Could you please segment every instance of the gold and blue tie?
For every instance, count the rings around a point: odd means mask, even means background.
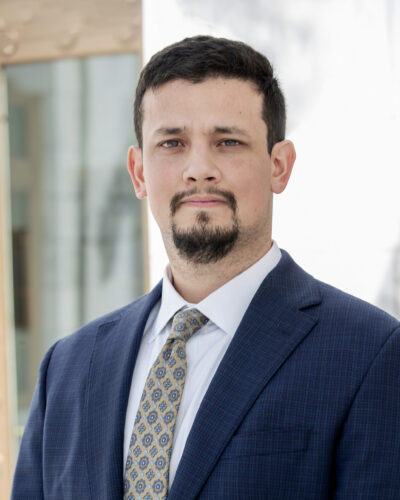
[[[172,325],[171,331],[166,342],[151,368],[145,384],[131,437],[124,478],[124,500],[158,500],[167,498],[170,460],[175,425],[186,377],[187,366],[186,357],[186,343],[192,335],[208,322],[208,318],[196,309],[189,309],[175,314]]]

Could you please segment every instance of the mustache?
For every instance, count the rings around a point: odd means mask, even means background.
[[[186,191],[182,191],[175,194],[172,198],[170,202],[170,212],[173,217],[180,205],[182,200],[187,197],[197,194],[213,194],[218,196],[224,199],[228,204],[234,213],[236,213],[237,204],[236,199],[233,193],[229,191],[223,190],[214,187],[210,187],[202,192],[196,188]]]

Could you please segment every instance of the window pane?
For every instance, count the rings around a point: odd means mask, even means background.
[[[134,195],[125,165],[126,150],[133,141],[132,106],[138,73],[138,59],[136,55],[128,54],[6,67],[9,117],[14,297],[17,367],[18,432],[22,433],[36,380],[38,366],[46,350],[58,339],[71,333],[83,324],[134,299],[144,292],[144,280],[142,208]]]

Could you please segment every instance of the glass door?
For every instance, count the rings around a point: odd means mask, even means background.
[[[49,346],[91,319],[134,299],[147,288],[146,219],[142,207],[136,202],[125,167],[126,149],[133,142],[132,105],[141,54],[141,0],[59,0],[55,2],[47,0],[2,0],[0,20],[0,498],[8,498],[19,439],[22,433],[36,380],[39,363]]]
[[[71,333],[85,323],[134,299],[144,292],[143,218],[141,206],[134,195],[125,164],[126,151],[133,141],[132,122],[132,100],[138,74],[138,56],[127,54],[19,65],[5,67],[9,121],[10,152],[9,159],[11,198],[12,254],[17,389],[17,418],[15,432],[20,439],[25,424],[40,361],[48,348],[60,338]]]

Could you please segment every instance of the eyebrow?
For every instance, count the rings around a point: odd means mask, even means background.
[[[235,126],[230,127],[222,126],[215,126],[211,133],[218,134],[233,134],[248,135],[246,131]],[[186,131],[186,127],[161,127],[155,131],[155,134],[160,135],[173,135],[180,134]]]
[[[213,131],[214,133],[225,134],[233,134],[248,135],[246,131],[235,126],[231,126],[233,127],[215,127]]]
[[[184,128],[180,127],[171,127],[173,128],[165,127],[161,127],[155,131],[155,134],[160,135],[171,135],[180,134],[184,132],[185,130],[185,126]]]

